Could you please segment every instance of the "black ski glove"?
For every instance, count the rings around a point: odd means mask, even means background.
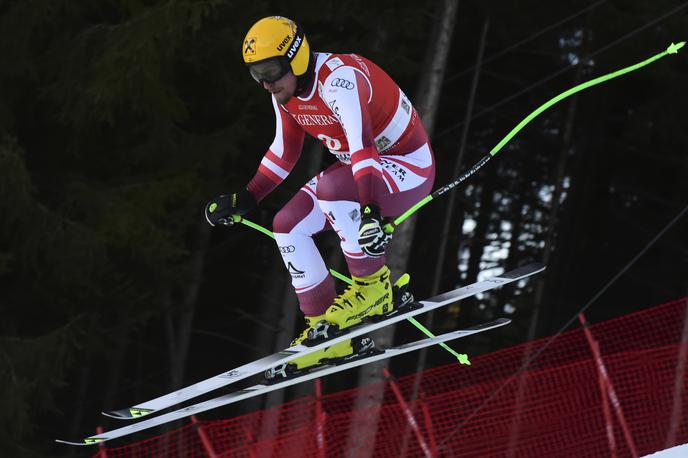
[[[364,253],[372,257],[379,257],[384,255],[386,246],[392,238],[392,234],[385,233],[383,229],[384,224],[378,207],[374,205],[367,205],[363,210],[358,235],[358,241]]]
[[[218,224],[230,226],[234,224],[233,215],[237,215],[241,216],[246,214],[257,206],[257,202],[253,196],[247,189],[228,195],[221,195],[213,199],[206,205],[205,212],[206,219],[212,227]]]

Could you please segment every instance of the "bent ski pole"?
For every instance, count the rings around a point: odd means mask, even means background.
[[[232,217],[235,223],[240,223],[258,231],[274,239],[274,233],[266,228],[258,224],[248,220],[238,215],[233,215]],[[442,347],[455,357],[456,357],[460,364],[470,365],[470,362],[466,354],[461,354],[449,347],[446,343],[443,342],[438,344]],[[429,337],[435,337],[430,330],[426,328],[420,323],[412,317],[407,319],[411,323],[415,326],[422,332]],[[340,273],[333,269],[329,269],[330,273],[335,277],[349,284],[352,284],[352,280],[348,277]]]
[[[415,204],[392,222],[385,225],[383,230],[388,234],[393,232],[396,227],[419,209],[431,201],[457,186],[475,173],[481,168],[494,156],[521,130],[535,118],[558,102],[570,96],[587,88],[594,86],[636,70],[648,65],[669,54],[676,54],[687,43],[683,41],[676,44],[671,43],[666,50],[638,63],[601,76],[573,87],[549,100],[532,112],[515,127],[485,156],[467,171],[452,182],[438,189]]]

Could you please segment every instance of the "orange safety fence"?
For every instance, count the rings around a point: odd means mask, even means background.
[[[688,397],[685,392],[688,345],[688,301],[687,297],[597,324],[573,330],[559,335],[521,376],[514,377],[526,357],[540,351],[550,340],[545,338],[474,358],[470,367],[449,364],[422,372],[421,397],[415,401],[411,399],[415,374],[397,379],[387,376],[382,404],[370,410],[370,415],[379,415],[377,428],[357,436],[357,450],[372,451],[375,457],[424,456],[461,457],[524,457],[641,456],[688,440]],[[306,397],[269,409],[226,420],[195,421],[182,428],[139,442],[119,447],[103,447],[94,457],[301,457],[318,458],[344,456],[355,399],[363,392],[379,388],[372,385],[320,396]]]

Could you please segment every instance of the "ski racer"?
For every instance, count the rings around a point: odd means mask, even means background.
[[[434,181],[435,169],[433,154],[426,132],[416,111],[408,98],[388,75],[371,61],[356,54],[335,54],[312,51],[301,27],[286,17],[273,16],[261,19],[250,28],[243,41],[242,54],[250,74],[271,96],[276,122],[275,135],[254,176],[242,190],[214,198],[206,205],[205,214],[210,225],[233,224],[232,215],[245,215],[288,176],[301,154],[305,133],[319,139],[338,161],[309,180],[273,218],[273,232],[308,326],[291,344],[295,345],[306,339],[308,331],[322,319],[343,328],[359,323],[365,317],[387,313],[393,309],[390,271],[385,264],[385,248],[391,237],[383,231],[383,218],[398,216],[430,192]],[[313,235],[331,227],[337,232],[353,283],[337,296],[334,282],[313,240]],[[332,361],[355,355],[369,339],[346,340],[292,361],[295,371],[311,368],[326,359]]]

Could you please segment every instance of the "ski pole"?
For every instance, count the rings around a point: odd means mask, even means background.
[[[644,67],[669,54],[676,54],[687,43],[683,41],[676,44],[671,43],[666,50],[638,63],[601,76],[573,87],[546,102],[532,112],[515,127],[486,155],[467,171],[455,180],[436,190],[415,204],[392,222],[385,224],[384,231],[389,234],[402,222],[426,204],[452,189],[460,184],[479,170],[493,157],[521,130],[535,118],[555,104],[568,97],[587,88],[594,86]]]
[[[238,215],[232,215],[233,221],[236,223],[241,223],[266,235],[274,239],[275,239],[274,233],[266,228],[258,224],[248,220]],[[467,355],[458,353],[442,341],[439,345],[442,347],[455,357],[456,357],[460,364],[471,365]],[[429,337],[435,337],[433,333],[412,317],[406,319],[415,326],[422,332]],[[329,272],[335,277],[349,284],[353,283],[352,279],[340,273],[333,269],[329,269]]]

